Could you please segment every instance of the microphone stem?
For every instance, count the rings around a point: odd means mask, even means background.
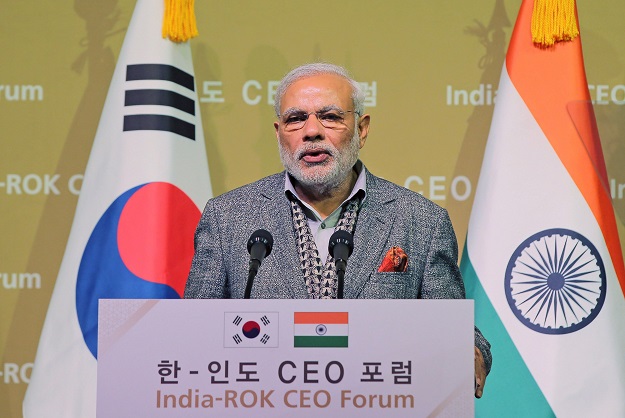
[[[337,299],[343,299],[344,282],[344,278],[346,266],[346,262],[342,258],[335,261],[337,276]]]
[[[343,299],[343,288],[344,272],[337,272],[338,278],[337,298],[338,299]]]
[[[251,261],[250,259],[250,265],[249,269],[248,278],[244,295],[244,299],[250,299],[253,282],[254,279],[257,273],[260,266],[260,261],[256,259],[252,259]]]

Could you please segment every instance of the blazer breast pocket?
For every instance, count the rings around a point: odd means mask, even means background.
[[[403,299],[407,297],[407,291],[411,283],[411,274],[408,272],[375,272],[365,284],[360,296],[360,298],[369,299]]]

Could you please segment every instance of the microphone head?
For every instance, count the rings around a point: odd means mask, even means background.
[[[271,252],[273,244],[273,238],[270,232],[263,229],[259,229],[253,232],[248,241],[247,245],[247,249],[249,253],[251,253],[252,247],[255,243],[260,243],[264,245],[266,250],[265,257],[269,255]]]
[[[353,250],[354,245],[353,244],[353,235],[347,231],[342,230],[338,230],[333,233],[331,237],[330,237],[328,249],[331,256],[336,258],[334,254],[335,247],[339,244],[345,245],[348,250],[347,256],[346,258],[350,256]]]

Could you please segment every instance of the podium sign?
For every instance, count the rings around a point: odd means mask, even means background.
[[[97,417],[316,417],[320,416],[367,417],[473,416],[474,366],[473,301],[467,300],[100,300],[99,324]]]

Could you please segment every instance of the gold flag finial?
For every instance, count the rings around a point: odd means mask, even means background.
[[[531,23],[532,41],[542,47],[549,47],[553,45],[557,42],[570,41],[576,38],[579,34],[576,12],[575,0],[534,0],[534,4]]]
[[[184,42],[198,35],[196,20],[194,9],[194,0],[164,0],[165,4],[165,10],[162,29],[162,34],[163,38],[168,38],[174,42]]]

